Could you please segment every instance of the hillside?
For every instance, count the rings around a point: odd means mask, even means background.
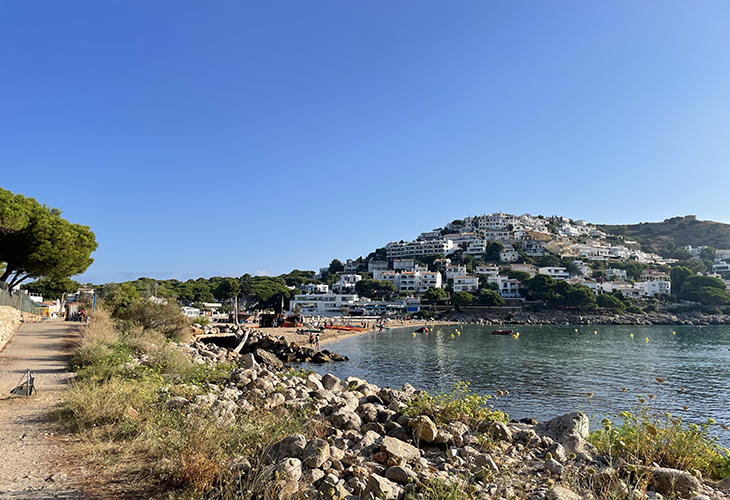
[[[596,225],[601,230],[616,235],[622,235],[627,239],[641,243],[642,250],[662,254],[672,250],[676,247],[680,248],[689,245],[694,247],[705,246],[711,246],[717,249],[730,249],[730,224],[708,221],[697,220],[693,215],[684,217],[674,217],[658,223],[643,223],[631,225]]]

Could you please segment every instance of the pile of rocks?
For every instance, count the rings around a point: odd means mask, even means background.
[[[304,362],[319,364],[333,362],[349,361],[348,357],[337,354],[325,349],[319,350],[289,342],[283,337],[274,337],[256,330],[234,325],[224,325],[212,327],[206,326],[196,330],[193,343],[180,345],[188,352],[196,363],[217,359],[231,359],[240,354],[255,353],[258,361],[276,369],[281,369],[284,363],[300,363]],[[217,344],[222,339],[236,339],[229,343],[235,344],[236,348],[228,348],[222,347]]]
[[[447,484],[455,483],[460,490],[470,492],[474,498],[518,498],[534,500],[583,498],[592,490],[609,485],[624,498],[644,498],[644,489],[636,489],[635,473],[622,468],[616,470],[587,442],[588,420],[583,413],[573,413],[539,424],[533,421],[514,422],[482,421],[470,425],[456,421],[440,426],[427,416],[406,416],[403,411],[407,404],[422,394],[406,383],[400,390],[382,388],[353,377],[341,380],[332,375],[285,376],[257,362],[255,354],[251,353],[242,358],[243,366],[233,371],[227,382],[194,399],[171,397],[165,404],[185,411],[206,408],[223,424],[235,421],[237,414],[259,407],[270,409],[308,410],[318,429],[317,437],[308,439],[302,434],[292,435],[271,444],[262,458],[237,456],[229,465],[235,479],[229,486],[275,498],[340,499],[402,499],[407,489],[438,479]],[[703,498],[724,498],[724,493],[704,484],[695,476],[685,472],[658,468],[653,471],[651,488],[661,495]],[[221,492],[217,489],[209,492],[208,498],[217,498]]]

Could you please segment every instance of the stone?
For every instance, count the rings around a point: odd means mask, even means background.
[[[361,426],[361,432],[373,431],[381,435],[386,434],[384,427],[380,423],[376,422],[370,422]]]
[[[360,496],[364,500],[372,500],[379,499],[386,500],[395,500],[398,498],[399,490],[393,482],[388,479],[377,474],[371,474],[369,477],[365,488]]]
[[[252,353],[248,353],[240,356],[240,361],[245,371],[246,370],[253,370],[257,372],[261,370],[261,367],[257,361]],[[232,375],[233,377],[233,372]]]
[[[321,382],[324,388],[330,391],[337,390],[341,389],[342,384],[340,379],[333,375],[328,373],[323,376]]]
[[[377,446],[381,445],[383,439],[380,435],[373,431],[367,431],[363,437],[354,445],[349,449],[354,453],[362,455],[369,455]]]
[[[410,421],[410,426],[413,430],[413,436],[416,441],[424,441],[429,443],[434,442],[438,434],[438,430],[434,422],[427,416],[422,415]]]
[[[309,467],[314,469],[318,468],[330,458],[330,447],[328,443],[321,439],[311,439],[306,445],[302,453],[302,462]]]
[[[560,443],[554,443],[547,448],[547,452],[554,456],[552,457],[562,463],[566,461],[568,457],[565,448]]]
[[[564,439],[569,436],[576,435],[584,439],[587,438],[589,429],[589,418],[582,412],[574,412],[560,416],[534,426],[534,430],[538,435],[551,437],[554,441],[562,443]]]
[[[330,422],[339,429],[346,430],[358,430],[362,424],[360,417],[353,411],[345,409],[340,409],[333,413],[330,418]]]
[[[327,474],[324,478],[318,490],[324,500],[343,500],[348,497],[348,493],[344,486],[340,481],[338,477],[332,474]]]
[[[545,469],[552,474],[560,475],[563,473],[564,467],[558,461],[553,458],[549,458],[545,463]]]
[[[366,403],[358,407],[356,411],[361,418],[364,423],[375,422],[378,418],[378,409],[374,404],[370,403]]]
[[[655,490],[663,495],[671,495],[678,494],[683,498],[689,498],[697,494],[701,489],[701,484],[699,480],[688,472],[669,468],[654,468],[651,472],[649,483]]]
[[[561,486],[555,486],[548,491],[546,497],[550,500],[582,500],[581,496],[570,490]]]
[[[502,422],[494,422],[488,427],[487,432],[490,438],[494,441],[499,441],[512,442],[513,438],[512,433],[507,426],[507,425]]]
[[[562,440],[566,453],[570,454],[574,453],[578,459],[585,460],[591,460],[598,452],[594,446],[583,438],[576,435],[571,435]]]
[[[274,354],[266,350],[258,348],[254,351],[255,359],[260,363],[276,370],[281,370],[283,367],[283,362],[277,358]]]
[[[319,378],[314,375],[316,374],[309,374],[306,378],[305,383],[306,387],[311,390],[317,391],[325,390]]]
[[[407,442],[412,440],[413,434],[402,426],[396,424],[389,432],[388,430],[387,436],[392,437]]]
[[[385,472],[385,477],[390,480],[396,483],[404,485],[417,480],[417,475],[414,471],[409,468],[402,466],[398,465],[387,468]]]
[[[276,407],[284,404],[286,400],[284,394],[276,392],[271,394],[264,399],[263,404],[263,408],[268,409],[272,409]]]
[[[288,457],[298,458],[302,458],[302,453],[307,443],[305,436],[301,434],[296,434],[282,439],[271,446],[267,454],[272,461],[282,458],[290,458]]]
[[[420,456],[420,452],[416,447],[398,439],[393,437],[386,437],[382,439],[381,450],[388,454],[388,465],[403,465],[417,460]]]

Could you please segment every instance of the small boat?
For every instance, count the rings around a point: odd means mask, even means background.
[[[427,333],[429,332],[428,328],[424,326],[424,327],[419,328],[415,330],[415,333]]]
[[[490,333],[493,335],[509,335],[513,333],[513,330],[509,329],[511,330],[495,330]]]

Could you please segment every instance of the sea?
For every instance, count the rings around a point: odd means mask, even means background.
[[[709,429],[727,447],[730,436],[720,425],[730,426],[730,327],[726,326],[553,326],[504,325],[499,328],[514,330],[512,335],[493,335],[494,325],[433,325],[428,333],[416,333],[413,328],[400,328],[366,334],[327,344],[327,349],[350,358],[347,362],[301,366],[323,374],[330,373],[342,379],[352,375],[382,387],[400,388],[405,382],[430,392],[450,392],[458,381],[469,383],[469,389],[478,395],[491,395],[490,404],[515,419],[530,418],[542,421],[579,409],[589,415],[595,428],[605,416],[611,418],[623,410],[631,410],[643,399],[653,413],[660,415],[667,413],[691,423],[706,423],[710,418],[716,422]]]

